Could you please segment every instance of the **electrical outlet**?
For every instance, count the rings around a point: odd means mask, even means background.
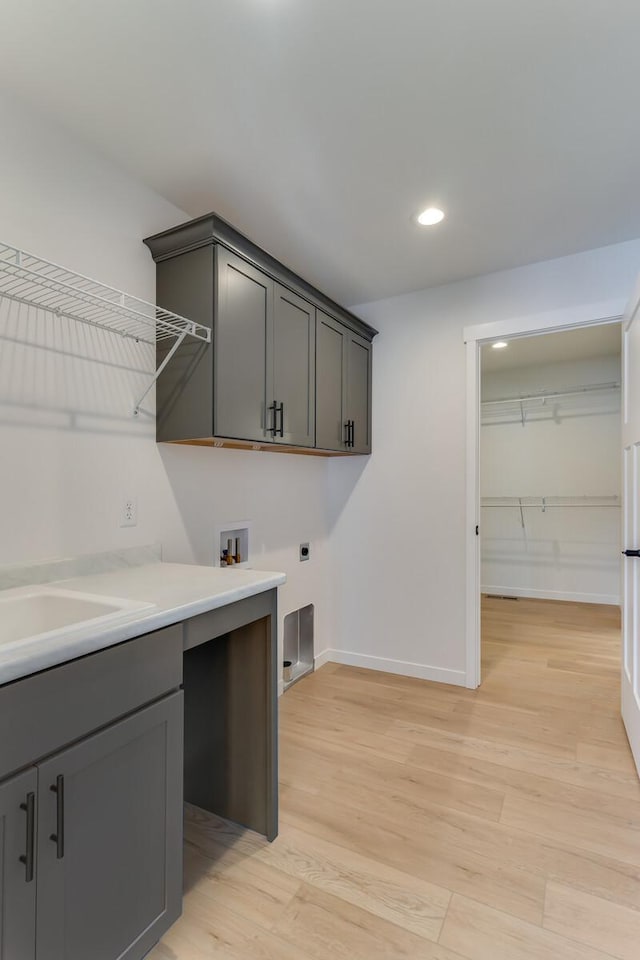
[[[310,556],[310,543],[301,543],[299,550],[299,558],[301,562],[309,560]]]
[[[119,527],[128,527],[137,525],[137,503],[135,498],[128,497],[123,500],[120,515]]]

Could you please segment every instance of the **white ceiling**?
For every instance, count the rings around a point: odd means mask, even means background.
[[[583,360],[611,356],[619,356],[621,352],[621,324],[615,323],[510,340],[506,349],[495,350],[489,345],[482,346],[482,374],[490,373],[536,365],[575,360]]]
[[[0,82],[120,162],[191,216],[215,210],[340,302],[352,304],[640,236],[640,124],[638,120],[640,5],[636,0],[105,0],[3,0],[0,39]],[[431,203],[445,208],[448,218],[437,228],[418,228],[411,216]]]

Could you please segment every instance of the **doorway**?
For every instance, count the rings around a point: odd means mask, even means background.
[[[512,344],[523,338],[535,338],[553,333],[613,325],[619,330],[623,315],[595,317],[568,311],[565,317],[551,316],[541,319],[538,327],[519,319],[482,324],[465,329],[467,381],[467,496],[466,611],[467,629],[465,674],[467,687],[473,689],[479,686],[481,681],[481,605],[480,466],[481,350],[484,345],[502,339]]]
[[[485,678],[492,669],[503,670],[505,657],[514,665],[519,657],[548,657],[559,666],[588,672],[619,669],[620,542],[621,324],[609,324],[483,344],[480,349],[480,563],[482,667]],[[571,642],[579,633],[584,648]]]

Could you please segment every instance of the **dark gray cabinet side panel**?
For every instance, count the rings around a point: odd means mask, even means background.
[[[316,447],[328,450],[345,450],[346,396],[346,366],[347,360],[346,339],[349,333],[344,326],[321,312],[317,310],[316,339]]]
[[[0,960],[34,960],[36,951],[36,923],[35,820],[32,831],[27,809],[29,794],[34,813],[36,809],[37,775],[35,768],[0,784]],[[27,862],[20,862],[22,856]]]
[[[158,441],[181,440],[213,436],[213,359],[214,345],[187,337],[158,379],[156,390],[157,421],[156,434]],[[184,316],[209,328],[213,327],[213,264],[214,252],[212,247],[204,247],[157,264],[156,296],[158,305]],[[169,340],[166,346],[161,340],[157,350],[157,365],[161,363],[173,341]]]
[[[182,658],[183,632],[181,623],[132,640],[0,687],[0,730],[11,730],[11,736],[0,736],[0,777],[7,775],[49,754],[178,687],[182,681]]]
[[[39,960],[140,960],[180,914],[182,891],[182,693],[176,693],[48,760],[39,767],[39,861],[37,937]],[[49,790],[55,783],[64,786],[63,824],[57,818],[61,793]],[[63,857],[51,836],[63,828]]]
[[[315,307],[288,289],[276,284],[274,298],[273,352],[274,383],[272,400],[281,406],[281,434],[275,435],[276,442],[313,447],[315,439]]]
[[[271,334],[273,307],[273,282],[243,260],[218,245],[216,249],[216,298],[214,336],[215,346],[215,365],[214,432],[215,436],[262,441],[271,438],[266,408],[268,391],[271,385],[271,371],[268,367],[268,344]]]
[[[353,421],[352,432],[353,445],[352,452],[359,453],[371,453],[371,344],[359,337],[350,334],[348,338],[348,361],[347,365],[348,383],[348,393],[347,400],[348,418]]]
[[[276,603],[274,595],[270,600],[271,612],[260,619],[235,628],[225,635],[186,650],[184,660],[185,729],[185,800],[226,819],[233,820],[274,839],[278,831],[277,630]]]

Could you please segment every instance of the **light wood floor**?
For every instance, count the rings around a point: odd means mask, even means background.
[[[615,608],[537,601],[487,599],[484,604],[484,683],[477,692],[330,664],[290,689],[281,701],[281,836],[272,844],[192,808],[187,817],[185,914],[152,953],[153,960],[395,960],[595,960],[640,958],[640,789],[619,716],[619,622]]]

